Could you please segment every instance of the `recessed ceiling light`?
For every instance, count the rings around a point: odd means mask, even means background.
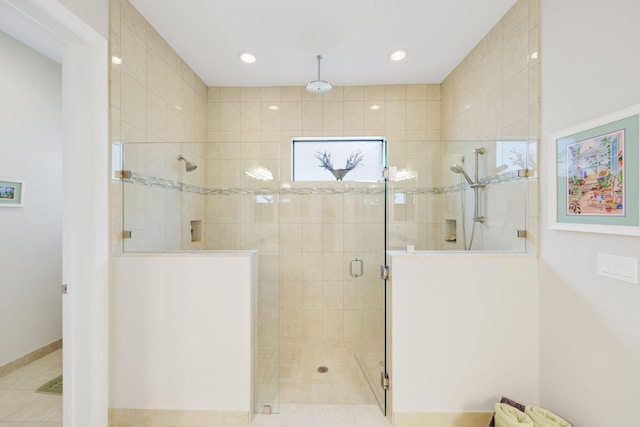
[[[275,111],[279,110],[279,107],[276,105],[270,105],[268,108],[273,111]]]
[[[373,106],[372,104],[369,108],[372,110],[378,110],[382,107],[380,105],[374,104]]]
[[[408,54],[407,50],[403,49],[399,49],[394,51],[390,54],[390,59],[393,61],[399,61],[405,58]]]
[[[118,65],[122,64],[122,60],[121,58],[116,56],[112,56],[112,63]]]
[[[253,54],[246,52],[242,53],[240,53],[239,56],[242,61],[249,64],[256,62],[256,58]]]

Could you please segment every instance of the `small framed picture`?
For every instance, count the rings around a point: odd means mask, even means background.
[[[24,198],[23,182],[19,181],[9,180],[0,180],[0,207],[22,207]]]
[[[640,104],[572,127],[553,134],[549,152],[549,188],[550,200],[549,225],[551,229],[626,235],[640,235],[640,176],[639,172],[640,160]]]

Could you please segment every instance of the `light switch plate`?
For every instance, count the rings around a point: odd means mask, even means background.
[[[597,259],[597,273],[601,276],[635,284],[638,284],[638,262],[637,258],[623,257],[599,253]]]

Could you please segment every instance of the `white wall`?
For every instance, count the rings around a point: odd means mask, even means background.
[[[113,257],[110,324],[111,330],[110,408],[240,411],[249,412],[251,403],[252,309],[252,289],[255,279],[255,253],[186,253],[125,255]]]
[[[105,38],[108,38],[109,32],[109,0],[58,0]],[[116,2],[120,0],[112,0]]]
[[[638,426],[637,407],[640,397],[640,332],[640,286],[596,276],[596,258],[598,252],[640,258],[640,238],[547,230],[548,190],[542,185],[541,192],[540,293],[541,343],[541,403],[581,427],[619,426],[624,427]],[[542,135],[546,136],[553,132],[640,102],[640,58],[638,54],[640,3],[635,0],[565,0],[561,1],[541,0],[541,45]],[[541,159],[546,159],[551,142],[543,138]],[[543,163],[542,177],[550,166]]]
[[[424,253],[392,256],[392,336],[393,358],[392,367],[393,407],[394,413],[429,412],[490,412],[502,395],[527,404],[537,404],[539,399],[539,373],[537,260],[532,256],[458,253]]]
[[[2,98],[0,105],[1,128],[0,159],[0,179],[12,179],[24,181],[24,208],[0,208],[0,326],[0,366],[61,338],[62,239],[62,85],[61,66],[8,36],[0,31],[0,91]]]

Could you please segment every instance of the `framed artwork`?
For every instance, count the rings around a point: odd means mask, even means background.
[[[628,235],[640,235],[640,209],[639,205],[640,175],[639,171],[640,161],[639,141],[640,137],[640,104],[554,133],[551,137],[549,155],[549,190],[550,198],[549,227],[553,229],[575,231]]]
[[[23,205],[24,192],[23,189],[23,182],[10,180],[0,180],[0,207],[22,207]]]
[[[293,138],[292,143],[292,181],[313,181],[328,182],[335,181],[376,182],[383,181],[383,173],[386,160],[386,147],[384,138],[370,137],[362,138]]]

